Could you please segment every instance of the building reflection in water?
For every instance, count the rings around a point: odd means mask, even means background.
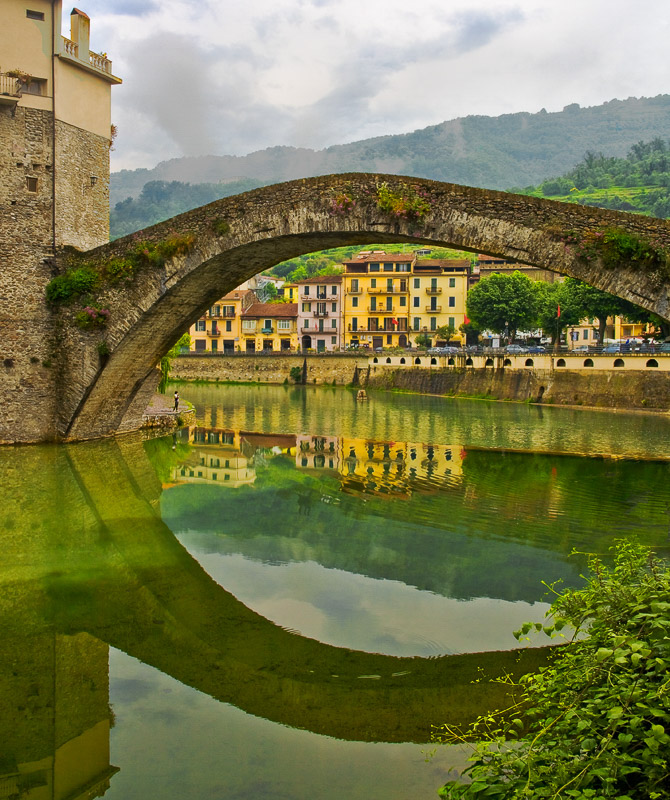
[[[298,469],[316,473],[327,472],[339,479],[343,492],[357,494],[391,495],[397,499],[409,498],[413,492],[433,492],[446,485],[460,484],[463,477],[463,463],[467,453],[461,445],[433,445],[416,442],[382,442],[339,436],[267,434],[202,427],[193,427],[182,433],[183,441],[192,445],[188,455],[173,471],[173,483],[202,483],[224,485],[234,488],[255,483],[256,468],[277,455],[292,457]]]

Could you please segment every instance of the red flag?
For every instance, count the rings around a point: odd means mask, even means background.
[[[559,306],[558,304],[557,311],[557,317],[560,318],[561,314],[560,304]]]
[[[470,322],[470,320],[467,315],[464,315],[464,324],[469,324]]]

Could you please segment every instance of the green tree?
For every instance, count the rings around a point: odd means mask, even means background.
[[[160,393],[165,393],[169,379],[172,361],[175,358],[184,350],[189,350],[191,343],[191,338],[189,334],[185,332],[180,338],[160,361],[160,366],[161,376],[158,388]]]
[[[627,301],[591,286],[577,279],[567,278],[564,284],[566,293],[572,298],[572,302],[579,311],[581,318],[595,318],[598,322],[598,341],[603,343],[608,317],[622,314],[635,313],[635,306]]]
[[[455,326],[451,325],[442,325],[436,329],[435,334],[437,340],[443,340],[448,342],[451,338],[456,332]]]
[[[538,300],[533,280],[515,270],[511,275],[495,273],[481,280],[471,288],[466,299],[467,315],[476,327],[509,336],[512,341],[515,337],[517,330],[533,328],[537,322]]]
[[[520,798],[659,800],[670,796],[670,696],[668,674],[670,662],[670,568],[643,547],[624,540],[615,547],[614,565],[610,568],[593,555],[589,561],[591,575],[585,587],[558,592],[545,624],[528,622],[515,634],[518,638],[535,629],[556,637],[569,629],[572,641],[556,649],[547,667],[522,679],[523,698],[505,713],[494,714],[479,720],[464,734],[445,725],[438,739],[446,743],[478,741],[465,772],[471,783],[449,782],[439,793],[444,798],[498,798],[502,800]]]
[[[538,310],[537,321],[545,336],[551,336],[553,344],[557,344],[560,339],[560,335],[567,326],[578,324],[583,315],[580,308],[576,304],[572,293],[567,289],[565,283],[559,282],[551,284],[541,281],[535,281],[535,288],[537,295],[537,306]]]

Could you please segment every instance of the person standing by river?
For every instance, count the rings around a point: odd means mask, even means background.
[[[174,411],[176,412],[178,411],[179,401],[179,395],[178,391],[175,390],[174,395]]]

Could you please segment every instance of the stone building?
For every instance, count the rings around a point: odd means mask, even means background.
[[[54,249],[66,244],[85,250],[109,241],[109,153],[111,142],[111,87],[121,82],[112,72],[112,64],[106,55],[90,51],[90,19],[81,10],[71,10],[69,39],[61,35],[62,0],[2,0],[0,11],[0,336],[2,343],[2,404],[6,431],[0,439],[10,440],[9,432],[21,423],[24,439],[48,439],[54,436],[55,398],[59,388],[50,364],[58,332],[53,330],[49,311],[44,302],[44,290],[52,275]],[[33,410],[30,422],[21,418],[21,411],[29,405]],[[16,312],[25,309],[22,325],[17,325]]]

